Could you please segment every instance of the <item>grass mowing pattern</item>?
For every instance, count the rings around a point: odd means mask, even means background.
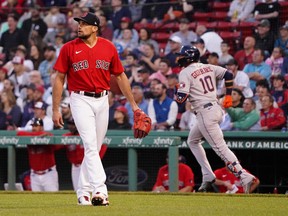
[[[198,215],[232,215],[246,216],[251,215],[287,215],[288,209],[288,196],[282,195],[255,194],[245,195],[208,194],[194,193],[185,194],[171,193],[160,194],[145,192],[110,192],[109,195],[110,206],[106,207],[101,206],[97,207],[91,206],[78,206],[75,193],[71,192],[48,193],[12,192],[0,192],[0,215],[3,216],[47,216],[60,216],[64,215],[75,216],[73,215],[86,216],[96,215],[100,216],[107,215],[111,216],[115,215],[120,216],[166,216],[179,215],[183,216]]]

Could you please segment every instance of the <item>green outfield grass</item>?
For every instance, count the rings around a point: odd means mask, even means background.
[[[106,207],[82,206],[77,205],[76,195],[72,192],[46,193],[16,192],[0,192],[0,215],[3,216],[49,216],[53,215],[60,216],[68,215],[71,216],[75,215],[84,216],[98,215],[101,216],[105,215],[130,216],[167,216],[178,215],[182,216],[199,215],[230,215],[237,215],[241,216],[256,215],[288,215],[288,195],[282,195],[255,194],[247,195],[205,194],[196,193],[182,194],[171,193],[159,194],[145,192],[110,192],[109,196],[110,206]]]

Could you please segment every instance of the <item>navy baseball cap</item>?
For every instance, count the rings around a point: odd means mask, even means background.
[[[78,22],[80,21],[84,21],[86,23],[90,25],[97,26],[99,26],[100,22],[99,18],[94,14],[90,12],[85,12],[87,13],[82,13],[84,14],[80,17],[75,17],[74,20]]]
[[[31,125],[34,126],[43,126],[44,124],[43,125],[43,120],[40,118],[33,118],[31,121]]]

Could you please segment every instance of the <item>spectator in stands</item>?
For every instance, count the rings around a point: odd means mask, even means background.
[[[202,38],[198,38],[197,40],[191,42],[191,44],[197,48],[199,50],[200,54],[200,62],[204,64],[207,64],[208,63],[207,60],[209,56],[210,53],[206,47],[205,44],[204,40]]]
[[[133,43],[137,43],[139,39],[139,36],[137,30],[133,28],[131,20],[131,18],[127,17],[122,17],[121,20],[120,24],[120,28],[114,30],[113,35],[113,41],[121,40],[123,38],[123,34],[125,29],[130,29],[132,32],[132,39],[131,39]]]
[[[219,192],[222,193],[232,194],[237,193],[243,193],[245,192],[243,187],[239,179],[240,178],[235,177],[235,176],[228,168],[226,164],[225,167],[215,170],[214,173],[216,177],[215,185],[216,185]],[[252,183],[250,187],[249,193],[252,193],[257,188],[260,183],[259,179],[256,177]],[[250,171],[245,170],[248,172]]]
[[[205,45],[205,46],[210,53],[212,52],[216,52],[220,57],[222,55],[221,48],[221,43],[223,40],[219,35],[219,34],[214,31],[211,31],[207,29],[205,25],[197,25],[196,30],[196,34],[204,41]]]
[[[124,64],[125,69],[125,73],[127,77],[128,78],[131,85],[132,85],[136,82],[139,82],[140,77],[139,76],[138,72],[139,68],[137,55],[132,52],[129,52],[126,57],[125,62],[125,66]]]
[[[47,104],[46,104],[43,102],[39,101],[34,104],[34,118],[39,118],[43,120],[44,124],[44,130],[46,131],[53,130],[53,127],[54,125],[51,117],[48,117],[46,114]],[[17,129],[20,130],[30,131],[32,130],[32,126],[31,125],[33,121],[33,119],[31,119],[26,123],[27,124],[23,127]]]
[[[7,78],[3,81],[3,90],[12,90],[10,91],[14,92],[15,86],[13,81]]]
[[[12,49],[10,53],[13,56],[12,59],[16,56],[20,57],[24,59],[24,63],[23,63],[25,70],[25,71],[29,72],[34,69],[34,67],[33,62],[29,59],[27,59],[27,50],[24,45],[18,45],[14,53],[13,51],[12,53]],[[13,65],[12,61],[13,60],[9,61],[3,66],[5,67],[9,70],[8,75],[10,75],[13,70]]]
[[[188,45],[190,45],[191,41],[193,41],[197,39],[197,36],[195,32],[191,30],[189,30],[189,26],[190,22],[187,18],[181,18],[179,21],[179,31],[174,32],[171,36],[170,38],[174,37],[172,36],[177,36],[181,39],[181,43],[183,46]],[[168,42],[165,48],[165,54],[168,54],[171,50],[170,42],[169,44]]]
[[[182,70],[181,69],[178,65],[176,61],[177,57],[178,57],[176,53],[179,52],[182,46],[182,42],[181,38],[176,35],[169,37],[168,43],[170,46],[170,51],[166,56],[165,54],[165,58],[169,60],[170,62],[173,73],[178,73]]]
[[[41,73],[37,70],[32,70],[34,71],[29,72],[29,83],[32,83],[36,85],[37,86],[44,86],[44,83],[41,77]]]
[[[153,45],[154,49],[156,55],[159,55],[159,46],[158,42],[153,39],[151,39],[151,34],[152,34],[151,30],[150,30],[147,28],[140,28],[139,33],[138,47],[137,52],[138,50],[137,54],[140,50],[141,53],[143,49],[142,47],[144,43],[145,45],[146,43],[151,44]]]
[[[261,104],[261,101],[264,96],[270,95],[270,88],[269,85],[267,85],[263,83],[258,83],[259,81],[258,81],[256,85],[257,87],[256,87],[256,94],[255,94],[256,97],[258,97],[257,99],[255,99],[255,103],[256,103],[256,110],[260,112],[261,109],[262,109],[262,104]],[[278,108],[278,104],[275,101],[273,102],[273,107]],[[258,86],[257,85],[258,84]]]
[[[233,88],[231,95],[232,97],[232,107],[235,108],[241,108],[243,107],[243,103],[245,99],[244,95],[243,95],[242,91],[236,88]]]
[[[18,56],[24,59],[24,66],[26,71],[29,72],[33,70],[34,70],[34,66],[32,61],[30,59],[28,55],[28,54],[27,50],[25,46],[21,44],[22,45],[18,45],[15,52],[15,56]]]
[[[74,20],[74,17],[80,17],[82,14],[82,9],[77,5],[73,5],[72,12],[71,18],[70,16],[68,19],[68,33],[65,39],[67,40],[65,41],[69,41],[78,37],[78,22]]]
[[[151,98],[151,86],[150,86],[153,80],[151,81],[149,78],[150,74],[149,69],[144,66],[145,67],[141,67],[138,71],[139,78],[139,82],[136,82],[132,85],[138,85],[142,87],[143,89],[145,98]],[[160,83],[159,79],[158,82]]]
[[[24,127],[27,123],[28,121],[34,117],[34,103],[35,105],[34,95],[36,88],[35,84],[29,84],[26,88],[26,96],[23,100],[23,113],[22,118],[21,127]]]
[[[228,14],[227,14],[231,22],[233,22],[246,21],[246,20],[254,9],[255,7],[255,0],[233,0],[230,5],[229,8]]]
[[[186,164],[186,159],[183,155],[179,155],[178,160],[178,188],[179,192],[192,192],[195,184],[194,179],[194,174],[191,168],[187,165]],[[159,168],[159,169],[156,182],[153,187],[152,191],[157,193],[164,192],[168,192],[169,190],[169,173],[168,160],[168,156],[167,154],[166,162],[167,164]]]
[[[168,12],[164,15],[163,20],[165,22],[174,20],[178,19],[182,17],[190,17],[190,19],[193,15],[193,9],[194,9],[193,5],[189,2],[181,0],[177,2],[180,4],[171,4],[171,5],[167,11]]]
[[[273,96],[275,101],[278,105],[278,107],[283,109],[282,106],[287,104],[288,102],[288,93],[287,86],[285,82],[285,78],[280,74],[276,76],[275,76],[272,83],[273,85],[273,90],[271,91],[271,95]]]
[[[115,39],[113,39],[113,43],[120,48],[117,49],[121,50],[120,54],[122,58],[126,59],[125,58],[129,52],[131,52],[137,48],[137,41],[134,40],[133,37],[132,29],[124,29],[123,31],[122,29],[122,34],[121,38]]]
[[[145,99],[151,100],[149,99],[154,99],[155,97],[154,93],[156,88],[156,85],[161,83],[158,79],[154,79],[150,81],[149,86],[143,89],[144,91],[144,95]]]
[[[23,23],[21,28],[23,32],[23,35],[22,35],[25,41],[24,45],[28,46],[29,42],[29,38],[35,38],[40,37],[38,38],[43,39],[45,36],[47,32],[47,25],[40,16],[40,7],[36,5],[34,7],[30,8],[31,16],[31,18],[26,19]]]
[[[116,29],[120,29],[121,28],[120,26],[121,20],[123,17],[127,17],[131,19],[131,13],[128,7],[122,5],[123,3],[123,1],[121,0],[111,0],[112,12],[110,16],[110,19],[112,22],[114,30]]]
[[[281,75],[283,75],[286,81],[287,80],[288,82],[288,56],[286,57],[284,57],[283,62],[283,64],[281,68]]]
[[[44,87],[47,89],[50,85],[51,87],[50,78],[50,77],[53,72],[53,67],[56,61],[56,50],[54,46],[50,45],[44,49],[44,56],[45,60],[44,60],[40,63],[39,68],[38,70],[40,71],[42,80],[44,81]]]
[[[274,77],[281,74],[281,70],[283,65],[284,59],[284,51],[279,47],[275,47],[270,57],[265,60],[265,63],[269,65],[271,68],[271,79],[273,80]]]
[[[40,64],[44,59],[43,51],[40,47],[36,45],[32,45],[30,48],[30,59],[33,63],[34,69],[37,70],[38,70]]]
[[[190,129],[194,126],[196,121],[197,121],[196,116],[192,111],[192,109],[191,102],[188,101],[188,99],[185,103],[185,110],[187,110],[183,113],[182,113],[179,125],[180,130],[183,131],[183,130],[190,131]]]
[[[252,62],[253,63],[247,64],[246,64],[243,70],[244,72],[248,74],[250,81],[250,89],[251,87],[252,91],[255,91],[256,85],[256,81],[263,79],[265,79],[269,81],[271,76],[271,67],[264,62],[264,57],[265,55],[263,50],[259,49],[255,49],[252,56],[253,57]]]
[[[160,61],[159,66],[159,70],[151,75],[149,77],[150,80],[157,79],[159,79],[161,82],[162,83],[166,85],[167,87],[167,76],[171,74],[172,74],[171,66],[170,65],[170,61],[168,59],[162,58]]]
[[[3,91],[4,87],[4,81],[7,77],[8,70],[6,68],[2,67],[0,67],[0,96],[2,91]]]
[[[208,64],[210,64],[214,65],[219,66],[219,57],[217,53],[215,52],[211,52],[213,53],[210,53],[207,60]]]
[[[178,83],[178,75],[174,73],[173,73],[167,76],[167,88],[166,92],[167,96],[171,98],[172,99],[174,99],[175,94],[175,90],[176,86]]]
[[[229,71],[233,73],[234,80],[233,78],[234,83],[233,87],[238,89],[241,91],[245,98],[249,98],[253,97],[253,92],[250,87],[249,77],[248,76],[245,72],[238,70],[238,64],[236,60],[234,59],[232,59],[227,62],[226,67]]]
[[[55,45],[56,53],[56,57],[58,57],[60,50],[64,44],[65,42],[65,36],[60,33],[57,33],[55,36]]]
[[[46,44],[51,43],[51,44],[55,44],[55,37],[57,33],[57,27],[58,23],[62,23],[66,24],[66,15],[60,12],[60,8],[57,6],[51,6],[43,19],[43,20],[47,25],[47,33],[43,39],[43,40]]]
[[[178,107],[176,102],[172,99],[167,96],[166,92],[167,88],[164,84],[160,83],[155,86],[155,92],[153,92],[155,99],[151,100],[150,101],[148,107],[148,114],[152,121],[152,128],[155,130],[169,130],[174,124],[176,120],[178,111]]]
[[[108,22],[107,17],[103,14],[101,14],[97,17],[99,17],[101,30],[100,35],[102,37],[107,39],[111,41],[113,40],[113,30],[108,24]]]
[[[151,0],[146,0],[146,5],[147,3],[149,5],[143,7],[143,12],[142,17],[144,18],[140,21],[143,23],[151,22],[153,23],[162,22],[170,22],[181,18],[182,17],[187,17],[192,19],[193,13],[193,6],[192,4],[187,2],[188,1],[178,1],[178,5],[177,2],[168,2],[164,0],[157,0],[159,1]],[[150,7],[149,3],[155,3],[156,2],[161,4],[157,4],[151,9],[151,5]]]
[[[109,111],[109,122],[111,122],[114,118],[114,114],[115,110],[119,105],[120,107],[120,103],[116,100],[115,95],[114,93],[110,91],[108,95]]]
[[[260,121],[259,123],[260,116],[259,112],[255,109],[256,107],[255,101],[251,98],[246,98],[243,103],[243,108],[239,107],[235,108],[232,107],[227,109],[226,110],[229,115],[231,119],[231,121],[230,126],[232,130],[248,130],[259,131],[261,127],[260,126]]]
[[[129,2],[129,9],[131,13],[132,22],[140,22],[142,18],[142,10],[144,5],[146,1],[147,0],[132,0],[130,1]]]
[[[255,40],[255,47],[260,49],[264,50],[265,55],[265,59],[269,56],[270,56],[274,47],[275,38],[274,34],[275,33],[270,30],[270,23],[268,19],[264,19],[257,25],[257,29],[256,32],[254,36]]]
[[[285,54],[284,56],[288,56],[288,24],[284,24],[286,25],[281,26],[279,30],[279,37],[275,40],[274,47],[281,47],[283,50]]]
[[[133,96],[135,101],[141,110],[143,110],[147,115],[148,113],[148,102],[144,97],[144,93],[142,87],[138,85],[134,85],[131,90]],[[127,110],[129,118],[129,122],[132,126],[134,123],[134,113],[131,106],[129,102],[126,102],[125,107]]]
[[[69,122],[72,118],[72,115],[70,107],[70,99],[71,98],[67,97],[63,99],[60,104],[61,112],[64,124],[63,127],[63,129],[69,129]]]
[[[265,95],[267,96],[263,96],[261,100],[262,108],[260,113],[261,119],[261,129],[265,131],[270,130],[279,130],[283,127],[286,127],[286,119],[283,110],[279,108],[274,108],[273,105],[274,100],[272,96],[270,95]]]
[[[222,54],[223,55],[219,56],[219,65],[221,66],[225,66],[229,61],[229,60],[233,59],[233,56],[229,54],[230,46],[228,42],[226,41],[222,41],[221,44],[221,50]]]
[[[255,45],[255,38],[251,36],[247,36],[244,40],[243,47],[243,49],[236,52],[234,56],[235,60],[237,61],[239,66],[239,70],[243,70],[244,66],[249,63],[252,63],[252,55],[254,51]]]
[[[255,6],[254,10],[252,15],[253,17],[252,21],[260,21],[264,19],[268,19],[270,22],[272,31],[275,32],[278,30],[279,19],[280,5],[278,2],[279,1],[270,0],[266,0],[262,2],[261,2]]]
[[[3,51],[2,51],[5,55],[5,62],[6,62],[12,59],[14,57],[10,56],[10,51],[14,48],[15,50],[17,46],[21,44],[25,44],[24,37],[23,39],[23,34],[22,30],[17,27],[18,21],[18,15],[14,13],[10,13],[12,14],[8,14],[7,20],[8,26],[8,30],[5,31],[1,36],[0,42],[0,46],[3,47]]]
[[[160,58],[157,54],[155,54],[153,45],[151,44],[144,44],[143,47],[143,55],[138,59],[140,60],[139,63],[140,65],[144,65],[148,69],[150,73],[152,73],[156,72],[159,68],[159,64],[161,59]]]
[[[109,121],[108,129],[114,129],[125,130],[129,130],[133,127],[132,126],[129,122],[129,118],[127,109],[123,106],[118,106],[115,110],[114,114],[114,118],[110,123]]]
[[[165,13],[168,9],[166,3],[165,5],[162,3],[166,2],[165,3],[168,1],[164,0],[157,0],[159,1],[151,0],[146,0],[145,3],[145,4],[142,9],[142,18],[140,22],[143,24],[151,23],[153,22],[157,22],[158,20],[157,16],[158,17],[160,17],[159,19],[161,20]],[[154,3],[161,3],[159,4],[155,4],[155,6],[153,6],[149,5]],[[167,4],[169,4],[168,2]]]
[[[16,99],[13,92],[4,90],[1,94],[1,109],[6,115],[6,129],[9,130],[14,130],[15,128],[20,126],[21,124],[22,113],[20,108],[17,104],[16,106]]]
[[[15,56],[12,61],[13,67],[14,68],[12,72],[9,76],[9,78],[14,84],[15,90],[14,88],[14,93],[16,97],[20,97],[20,93],[22,89],[23,88],[29,84],[29,73],[25,70],[24,63],[24,59],[18,56]]]

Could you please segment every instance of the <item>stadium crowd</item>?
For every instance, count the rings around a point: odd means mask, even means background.
[[[95,13],[100,19],[101,31],[100,36],[112,41],[116,47],[125,68],[125,72],[130,81],[134,97],[140,108],[151,117],[154,130],[189,130],[195,121],[190,104],[177,104],[174,100],[174,91],[181,68],[176,63],[176,54],[183,45],[197,46],[201,55],[200,62],[226,67],[234,75],[233,108],[228,109],[221,125],[223,130],[279,130],[287,128],[286,124],[288,100],[287,82],[288,78],[288,21],[288,2],[271,0],[261,1],[248,0],[218,1],[200,1],[172,0],[168,1],[138,0],[95,0],[65,1],[33,0],[9,1],[1,0],[0,5],[1,26],[0,31],[0,130],[31,130],[31,118],[43,118],[44,130],[55,129],[51,120],[52,88],[55,76],[53,66],[63,44],[77,37],[78,23],[72,19],[88,11]],[[133,113],[130,105],[120,93],[114,78],[111,76],[111,91],[109,98],[110,109],[109,129],[131,129],[133,122]],[[71,116],[69,109],[69,91],[64,91],[61,107],[64,118],[68,121]],[[224,83],[219,82],[217,87],[220,104],[225,91]],[[68,129],[66,123],[64,128]]]

